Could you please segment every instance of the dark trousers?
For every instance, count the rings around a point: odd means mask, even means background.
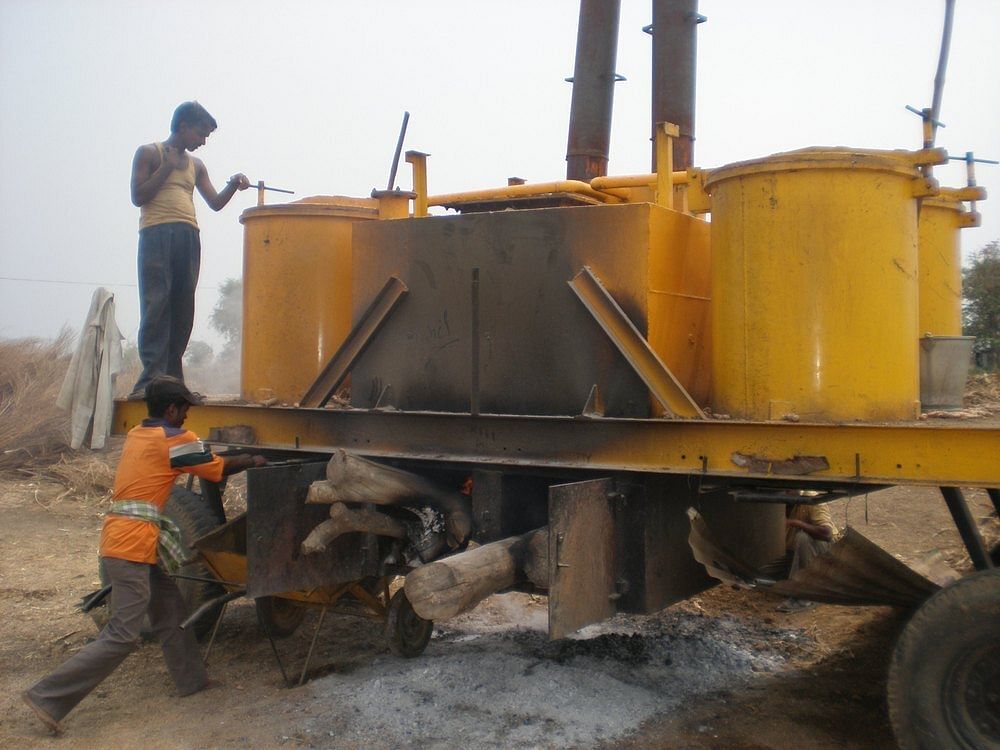
[[[200,234],[198,229],[189,224],[181,222],[157,225],[143,229],[139,233],[138,256],[138,274],[141,317],[138,338],[139,356],[144,368],[134,390],[142,392],[153,377],[166,374],[183,380],[182,358],[187,347],[194,320],[195,294],[200,268]]]
[[[115,670],[118,666],[139,644],[144,615],[148,614],[153,631],[160,642],[168,670],[181,696],[199,691],[206,686],[208,679],[193,631],[178,628],[187,611],[175,582],[156,566],[106,557],[103,562],[111,585],[111,618],[98,637],[27,691],[28,697],[59,722],[84,698]]]

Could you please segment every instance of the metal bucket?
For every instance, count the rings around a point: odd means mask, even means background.
[[[922,410],[943,410],[958,409],[963,406],[963,397],[974,345],[975,337],[961,336],[925,336],[920,339],[920,396]]]

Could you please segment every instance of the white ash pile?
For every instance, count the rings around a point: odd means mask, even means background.
[[[587,747],[625,737],[653,716],[671,711],[685,699],[722,689],[733,689],[758,674],[781,670],[785,664],[780,643],[801,639],[801,633],[760,623],[707,617],[689,607],[675,607],[653,617],[620,617],[585,629],[574,638],[550,643],[545,634],[545,598],[513,593],[491,597],[473,611],[439,626],[427,651],[418,659],[404,660],[386,656],[353,673],[327,676],[310,684],[316,703],[324,707],[324,717],[309,719],[305,736],[324,737],[342,747],[450,748],[471,746],[488,748]]]

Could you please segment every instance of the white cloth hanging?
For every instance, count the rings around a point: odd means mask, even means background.
[[[123,367],[122,336],[115,319],[114,295],[101,286],[94,293],[78,346],[73,356],[56,403],[59,407],[70,411],[71,447],[75,450],[82,446],[89,428],[91,432],[90,448],[99,450],[106,446],[110,431],[113,406],[114,380]]]

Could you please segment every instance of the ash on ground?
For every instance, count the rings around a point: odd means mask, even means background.
[[[687,699],[715,691],[733,689],[756,675],[785,669],[789,643],[805,639],[801,630],[771,627],[762,622],[706,617],[688,603],[649,617],[618,616],[607,622],[583,629],[572,638],[550,642],[546,634],[546,599],[519,593],[493,596],[470,613],[438,626],[425,654],[410,660],[385,655],[353,673],[329,675],[310,684],[321,718],[310,718],[298,736],[314,746],[419,748],[481,747],[486,748],[591,747],[628,736],[650,718],[671,711]]]

